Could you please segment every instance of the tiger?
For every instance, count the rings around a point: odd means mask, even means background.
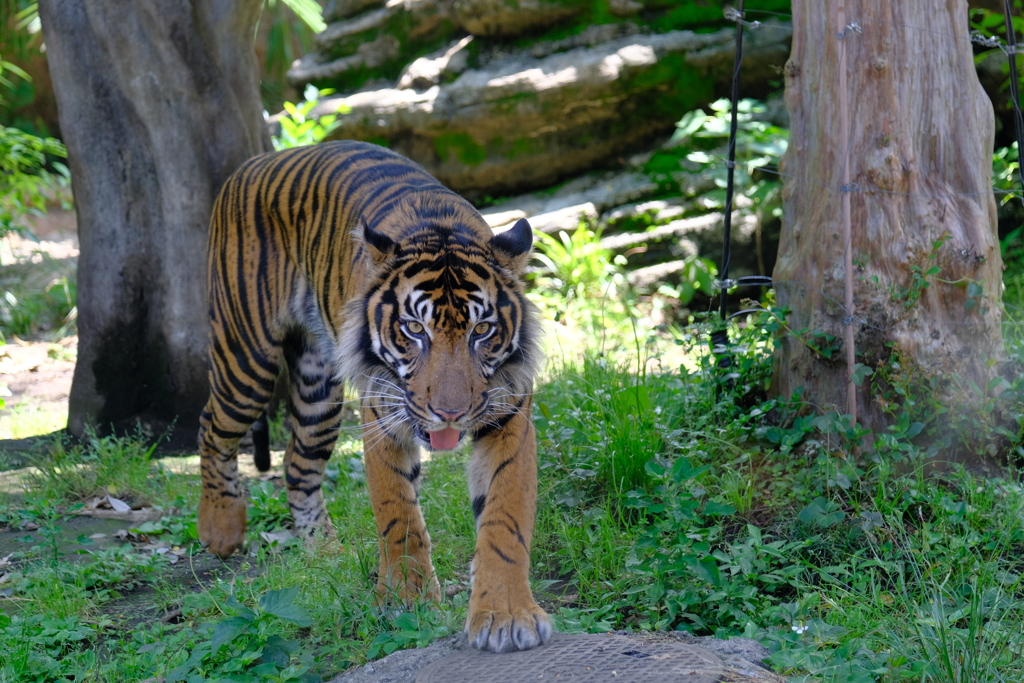
[[[208,240],[209,399],[200,416],[201,493],[197,535],[210,552],[227,558],[244,544],[247,505],[236,465],[240,441],[254,424],[258,466],[269,467],[265,414],[282,367],[287,370],[292,434],[283,458],[287,498],[296,532],[312,543],[337,539],[321,493],[325,467],[338,438],[346,380],[358,391],[366,482],[377,529],[380,558],[376,590],[380,599],[440,599],[440,587],[431,562],[431,541],[420,509],[421,451],[449,451],[471,442],[467,476],[477,535],[470,575],[470,599],[465,631],[472,646],[492,653],[524,650],[546,643],[552,635],[551,619],[535,601],[529,583],[530,554],[537,500],[537,444],[531,417],[533,382],[539,360],[537,314],[525,296],[521,277],[531,257],[533,234],[527,219],[496,235],[470,202],[445,187],[415,163],[383,147],[357,141],[335,141],[256,156],[242,165],[225,183],[214,204]]]

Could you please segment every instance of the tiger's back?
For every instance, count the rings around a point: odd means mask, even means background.
[[[479,528],[468,630],[475,645],[490,650],[523,649],[544,642],[551,633],[548,617],[534,602],[527,582],[536,493],[535,436],[528,418],[535,358],[533,321],[518,278],[529,257],[532,236],[526,220],[496,237],[475,209],[412,162],[383,148],[356,142],[335,142],[260,156],[245,164],[228,180],[215,205],[210,228],[208,284],[211,328],[210,363],[211,397],[201,418],[200,440],[203,486],[199,519],[199,536],[215,554],[228,556],[243,544],[246,504],[237,473],[237,444],[265,409],[283,363],[289,370],[293,434],[285,456],[285,479],[295,527],[309,538],[334,538],[320,488],[326,463],[336,442],[346,378],[360,391],[367,479],[380,537],[381,558],[378,591],[408,601],[418,594],[439,597],[430,559],[430,542],[418,505],[420,447],[446,451],[471,438],[470,488]]]

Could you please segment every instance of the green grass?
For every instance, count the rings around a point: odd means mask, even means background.
[[[707,346],[705,324],[692,320],[672,338],[635,317],[668,293],[642,301],[627,289],[622,272],[587,229],[561,243],[548,240],[531,295],[558,332],[547,345],[552,361],[538,384],[535,403],[540,481],[532,563],[535,589],[562,631],[667,630],[756,638],[770,649],[772,667],[796,681],[1018,682],[1024,679],[1024,492],[1021,475],[1024,380],[1017,376],[979,415],[940,414],[931,401],[929,378],[902,375],[896,366],[878,369],[903,396],[890,402],[895,425],[869,445],[838,416],[810,414],[798,401],[767,400],[774,340],[754,318],[731,325],[735,377],[719,384]],[[341,543],[309,553],[296,540],[263,540],[288,527],[288,508],[278,481],[251,481],[249,551],[224,564],[202,552],[195,535],[199,480],[153,458],[152,440],[141,435],[55,443],[46,453],[28,456],[36,469],[23,499],[0,499],[0,531],[16,550],[0,571],[0,683],[59,680],[122,681],[152,678],[316,681],[400,648],[417,646],[463,629],[475,527],[465,483],[466,452],[438,456],[425,467],[421,499],[444,602],[385,612],[374,601],[378,542],[365,483],[357,426],[348,424],[330,465],[324,492]],[[0,333],[61,334],[73,326],[74,272],[55,270],[35,277],[13,265],[0,271]],[[78,506],[104,495],[165,509],[167,517],[135,527],[137,543],[103,547],[65,533]],[[1011,369],[1024,361],[1024,259],[1006,239],[1006,336]],[[1007,465],[986,479],[955,465],[933,468],[953,446],[941,445],[949,434],[979,448],[996,444]],[[0,427],[17,434],[46,430],[48,417],[17,407]],[[651,158],[649,172],[679,167],[669,153]],[[279,449],[288,440],[281,419],[271,422],[272,441]],[[182,617],[164,625],[158,617],[177,608]]]
[[[1008,345],[1015,346],[1024,343],[1024,260],[1016,259],[1007,261],[1004,275],[1003,312],[1004,338]]]
[[[663,338],[642,327],[603,341],[604,353],[569,354],[550,364],[535,396],[540,482],[533,560],[534,587],[562,631],[667,630],[756,638],[770,649],[772,667],[796,680],[971,682],[1024,681],[1024,486],[1013,464],[987,479],[952,465],[936,470],[926,466],[949,418],[929,414],[928,383],[892,376],[911,397],[890,434],[859,446],[840,416],[803,415],[799,404],[766,399],[773,339],[755,324],[733,326],[735,376],[730,384],[717,384],[706,343],[696,333],[667,348]],[[465,483],[466,452],[438,456],[425,466],[421,498],[444,602],[385,613],[373,599],[378,547],[355,425],[348,425],[330,464],[324,490],[341,544],[309,554],[295,541],[264,541],[259,532],[277,533],[289,524],[284,492],[272,481],[250,482],[250,552],[223,565],[202,553],[194,535],[198,477],[179,475],[149,458],[151,443],[143,438],[91,438],[76,446],[56,443],[49,454],[35,457],[35,485],[22,502],[0,503],[0,525],[31,537],[13,557],[0,624],[0,648],[12,654],[0,664],[0,682],[80,677],[98,681],[140,680],[154,676],[255,679],[318,680],[403,647],[417,646],[462,629],[468,601],[467,575],[474,544],[474,523]],[[56,534],[77,503],[114,491],[121,499],[184,511],[137,527],[149,544],[178,548],[179,566],[153,550],[124,545],[75,556]],[[975,443],[998,441],[1006,454],[1019,453],[1023,381],[1014,378],[986,415],[1005,414],[1009,420],[959,424]],[[144,597],[145,617],[122,607],[132,595]],[[179,607],[182,620],[164,625],[154,616]]]
[[[27,404],[18,404],[11,407],[10,414],[0,417],[0,439],[20,439],[38,435],[49,434],[65,428],[67,423],[67,415],[62,411],[57,411],[47,406],[34,406]]]
[[[50,501],[86,502],[95,497],[114,496],[134,506],[158,505],[180,498],[190,503],[198,503],[193,478],[174,474],[163,466],[160,461],[150,460],[158,443],[140,434],[128,437],[98,437],[90,432],[81,444],[58,438],[32,463],[35,468],[30,474],[35,492],[42,498]]]
[[[897,469],[870,450],[854,461],[835,458],[824,433],[799,425],[788,430],[805,443],[799,454],[766,438],[767,431],[739,411],[728,396],[716,403],[713,387],[699,380],[688,383],[673,375],[639,379],[664,419],[646,425],[626,410],[615,411],[612,400],[581,402],[593,389],[638,381],[635,376],[598,366],[559,374],[541,394],[546,417],[538,417],[542,440],[542,498],[537,549],[548,572],[573,583],[579,607],[562,611],[562,628],[593,630],[628,627],[674,629],[757,637],[773,651],[773,663],[786,673],[831,680],[1020,681],[1024,648],[1024,560],[1024,490],[1014,469],[995,479],[982,479],[956,468],[941,477],[918,467],[924,452],[909,445],[908,467]],[[633,451],[653,456],[646,468],[650,483],[630,493],[613,482],[602,483],[593,462],[614,452],[600,430],[631,420],[635,445],[662,441],[661,449]]]
[[[902,462],[868,448],[856,460],[834,456],[844,438],[829,421],[766,421],[769,411],[785,415],[786,404],[747,409],[709,380],[710,358],[693,348],[697,369],[688,373],[637,373],[637,365],[592,356],[553,365],[537,395],[540,495],[534,550],[534,577],[540,594],[562,605],[553,615],[560,630],[665,629],[754,637],[768,646],[777,671],[827,681],[1015,681],[1024,676],[1024,490],[1014,469],[988,480],[954,468],[941,475],[924,471],[920,444],[903,443]],[[141,439],[93,439],[77,448],[58,444],[43,461],[34,494],[17,506],[0,507],[0,522],[15,527],[25,518],[40,524],[35,545],[18,554],[13,583],[18,610],[0,619],[0,640],[14,652],[0,681],[85,672],[99,681],[165,675],[195,654],[194,675],[221,675],[260,666],[244,652],[276,634],[292,649],[286,660],[296,676],[328,676],[370,658],[461,630],[468,598],[466,576],[473,548],[474,525],[464,480],[466,452],[440,456],[426,466],[421,500],[434,543],[437,574],[447,597],[441,608],[422,606],[397,614],[382,614],[372,599],[378,544],[362,471],[358,440],[345,436],[328,471],[327,497],[342,547],[309,554],[292,542],[268,546],[257,535],[287,526],[285,496],[270,482],[252,483],[250,515],[253,556],[221,569],[217,579],[197,577],[184,600],[179,584],[165,583],[168,566],[157,556],[127,547],[77,563],[46,539],[45,529],[60,522],[70,504],[113,488],[122,497],[192,510],[197,483],[153,468]],[[161,611],[181,606],[183,623],[139,625],[128,637],[107,605],[139,585],[152,585]],[[749,393],[764,385],[766,351],[761,339],[740,335],[739,378],[731,391]],[[151,541],[165,540],[196,554],[193,512],[144,526]],[[295,586],[294,605],[305,617],[290,621],[261,609],[260,600]],[[201,649],[214,632],[247,617],[249,626],[214,655]]]
[[[58,540],[60,527],[76,509],[73,500],[84,500],[111,485],[125,500],[185,508],[185,514],[138,526],[151,543],[165,542],[181,549],[183,563],[207,558],[196,543],[194,505],[199,486],[195,476],[182,481],[146,460],[150,449],[142,440],[105,438],[72,448],[56,443],[52,453],[36,464],[40,469],[34,492],[17,505],[0,506],[0,528],[26,529],[25,521],[40,527],[24,538],[24,550],[15,553],[16,566],[6,586],[14,586],[13,602],[0,604],[8,615],[0,617],[0,645],[11,648],[11,659],[0,663],[0,681],[45,680],[88,672],[90,680],[119,681],[166,674],[203,648],[217,628],[251,609],[261,616],[260,602],[268,593],[298,587],[294,603],[309,620],[258,616],[248,632],[239,635],[216,656],[208,654],[190,669],[190,675],[220,675],[258,666],[240,650],[265,643],[272,633],[281,636],[293,651],[280,680],[317,680],[375,656],[461,630],[468,598],[466,582],[474,525],[464,480],[466,453],[444,455],[425,467],[423,482],[424,510],[436,547],[435,564],[442,587],[453,586],[440,610],[425,605],[400,613],[382,613],[374,598],[377,540],[356,441],[343,440],[330,467],[325,488],[342,547],[307,554],[296,542],[263,543],[259,531],[278,531],[287,524],[283,490],[268,482],[252,482],[249,559],[219,568],[216,579],[195,577],[183,599],[180,584],[166,581],[171,566],[159,555],[126,545],[111,551],[93,551],[82,562],[69,552],[67,540]],[[115,601],[144,584],[155,592],[149,599],[162,612],[175,607],[183,609],[184,623],[165,627],[150,616],[127,637],[114,609]]]
[[[35,263],[28,261],[0,267],[0,339],[7,339],[14,335],[24,338],[42,338],[56,340],[77,332],[77,296],[76,275],[77,265],[74,259],[54,259],[43,253],[41,262]]]

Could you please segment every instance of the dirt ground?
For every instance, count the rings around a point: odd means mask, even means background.
[[[0,440],[19,439],[34,433],[48,433],[66,426],[69,394],[75,365],[78,339],[76,335],[56,340],[50,335],[49,339],[24,340],[14,336],[7,339],[7,344],[0,347],[0,395],[6,404],[0,411]],[[79,253],[75,213],[54,209],[44,217],[32,220],[31,235],[10,234],[0,240],[0,269],[17,265],[20,276],[45,278],[56,262],[73,268]],[[38,268],[38,274],[33,272],[33,266]]]
[[[74,369],[78,337],[72,336],[63,339],[56,344],[49,342],[28,342],[17,339],[0,348],[0,382],[6,384],[9,394],[3,398],[8,406],[1,414],[10,414],[13,408],[18,406],[67,416],[69,395]]]

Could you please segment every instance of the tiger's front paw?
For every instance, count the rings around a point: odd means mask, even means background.
[[[222,496],[203,495],[200,502],[197,530],[201,542],[210,552],[226,559],[242,547],[245,538],[246,522],[246,504],[244,499]]]
[[[552,627],[549,615],[531,600],[528,604],[522,607],[513,607],[506,611],[499,609],[471,608],[466,627],[469,642],[478,649],[499,653],[530,649],[547,642],[552,634]]]

